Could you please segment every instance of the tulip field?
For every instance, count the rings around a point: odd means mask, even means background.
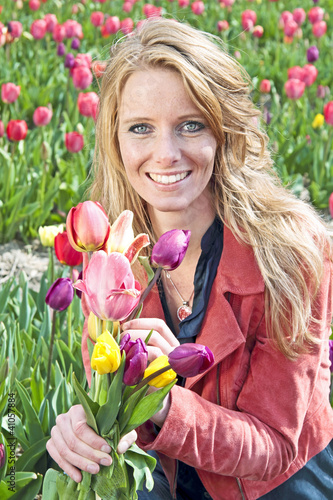
[[[81,401],[73,386],[88,389],[81,351],[81,339],[84,320],[79,290],[73,291],[73,284],[82,268],[82,254],[73,250],[63,229],[70,209],[88,198],[94,149],[94,130],[98,115],[100,82],[107,62],[110,45],[128,34],[150,16],[163,16],[188,23],[221,39],[227,51],[243,65],[252,80],[252,98],[263,114],[257,125],[267,133],[276,171],[282,180],[296,195],[313,204],[329,223],[333,218],[333,0],[151,0],[147,3],[142,0],[0,0],[0,245],[16,240],[27,243],[38,238],[49,251],[49,265],[40,282],[39,290],[32,289],[25,273],[0,281],[0,500],[61,500],[67,498],[96,498],[73,490],[68,497],[42,494],[45,475],[49,468],[58,469],[45,449],[57,415]]]

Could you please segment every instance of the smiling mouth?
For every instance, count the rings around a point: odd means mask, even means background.
[[[178,173],[180,174],[166,175],[161,175],[150,173],[148,175],[153,181],[162,184],[166,185],[173,184],[180,181],[184,179],[191,174],[188,170],[188,172]]]

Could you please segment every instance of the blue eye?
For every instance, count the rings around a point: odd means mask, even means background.
[[[131,132],[133,132],[137,134],[144,134],[148,132],[148,126],[145,124],[138,124],[131,126],[129,130]]]
[[[189,132],[196,132],[203,129],[205,126],[203,123],[195,121],[187,121],[189,122],[185,122],[181,127],[184,131]]]

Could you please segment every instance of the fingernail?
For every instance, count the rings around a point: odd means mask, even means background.
[[[109,460],[108,458],[104,458],[100,460],[100,464],[104,466],[108,466],[111,465],[112,461],[110,456]]]
[[[98,473],[99,469],[99,467],[98,466],[93,464],[89,464],[87,467],[87,472],[91,473],[89,474],[94,474]]]
[[[101,451],[106,453],[110,453],[111,452],[111,448],[110,446],[106,444],[107,445],[103,445],[101,448]]]
[[[119,453],[125,453],[127,450],[129,446],[127,442],[125,441],[123,441],[119,443],[117,449]]]

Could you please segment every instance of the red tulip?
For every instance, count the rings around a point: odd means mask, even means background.
[[[110,231],[110,227],[108,218],[102,206],[98,202],[86,201],[82,203],[79,203],[76,207],[72,207],[68,214],[66,222],[66,229],[70,243],[74,249],[80,252],[87,251],[94,251],[98,250],[104,246],[108,239]]]
[[[73,68],[72,79],[73,77],[73,83],[75,87],[75,88],[83,90],[90,86],[93,80],[93,76],[90,70],[90,69],[85,66],[79,66]]]
[[[184,8],[190,5],[188,4],[190,3],[189,0],[178,0],[178,3],[179,7]]]
[[[83,261],[83,257],[81,252],[76,251],[72,246],[70,242],[66,231],[57,234],[54,240],[54,245],[55,253],[58,259],[61,264],[71,266],[71,267],[80,265]]]
[[[288,79],[295,79],[302,80],[303,82],[304,74],[304,70],[302,67],[298,66],[295,66],[288,69]]]
[[[130,18],[126,18],[120,22],[120,29],[124,35],[126,35],[132,32],[134,27],[134,21]]]
[[[52,118],[52,110],[47,107],[40,106],[34,111],[33,118],[34,124],[39,127],[48,125]]]
[[[260,84],[260,92],[265,93],[269,93],[271,89],[271,84],[269,80],[267,79],[263,79]]]
[[[46,295],[45,301],[52,309],[60,311],[65,310],[69,306],[73,299],[74,295],[74,291],[72,281],[68,278],[58,278],[51,286],[48,291]]]
[[[119,253],[115,252],[108,255],[102,249],[93,254],[85,271],[85,275],[83,280],[79,280],[74,284],[75,288],[86,294],[86,299],[89,307],[92,312],[101,319],[115,321],[122,321],[127,318],[138,305],[140,298],[140,285],[134,278],[129,261],[126,257]]]
[[[325,120],[328,124],[333,125],[333,101],[329,101],[324,107],[324,112],[323,110]]]
[[[80,114],[87,117],[92,117],[95,121],[98,109],[99,103],[99,99],[98,95],[94,92],[90,92],[86,93],[79,93],[77,103]]]
[[[27,134],[28,128],[27,123],[23,120],[10,120],[7,126],[6,133],[7,131],[7,136],[9,140],[16,141],[24,140]]]
[[[46,23],[46,31],[50,33],[52,33],[56,25],[58,24],[57,17],[53,14],[47,13],[49,14],[45,14],[44,19]]]
[[[30,28],[30,32],[32,36],[36,39],[41,39],[45,36],[47,29],[47,24],[45,20],[43,19],[38,19],[33,22]]]
[[[319,38],[323,36],[326,33],[327,29],[327,25],[325,21],[320,21],[313,24],[312,29],[312,31],[315,37]]]
[[[0,119],[0,138],[4,136],[5,130],[5,128],[3,123]]]
[[[65,28],[61,24],[57,24],[54,28],[52,34],[54,41],[56,41],[58,43],[62,42],[65,38],[66,34]]]
[[[104,19],[104,13],[99,11],[95,11],[91,13],[90,19],[91,23],[96,27],[99,27],[103,25]]]
[[[20,93],[21,87],[12,83],[3,83],[1,87],[1,98],[3,102],[8,103],[13,103],[19,97]]]
[[[242,28],[246,31],[248,31],[252,29],[256,22],[257,18],[257,17],[256,13],[252,10],[246,10],[242,12],[241,16],[241,20]]]
[[[204,12],[205,8],[204,2],[200,1],[196,1],[192,3],[191,8],[192,12],[196,15],[200,15]]]
[[[292,20],[287,21],[284,26],[284,34],[289,37],[293,37],[296,32],[298,28],[298,24],[292,19]]]
[[[333,192],[332,192],[329,197],[329,209],[332,220],[333,218]],[[333,364],[333,359],[332,362]]]
[[[316,67],[314,65],[310,64],[306,64],[303,68],[304,74],[302,79],[307,87],[311,86],[315,81],[318,75],[318,71]]]
[[[224,20],[221,20],[217,22],[217,28],[219,32],[223,31],[227,31],[225,30],[229,29],[229,25],[228,21]]]
[[[157,7],[151,4],[145,4],[143,7],[143,11],[144,15],[148,18],[154,17],[158,17],[162,15],[162,9],[161,7]]]
[[[302,80],[294,79],[292,78],[287,81],[284,86],[286,93],[288,98],[293,99],[298,99],[303,95],[305,88],[305,84]]]
[[[81,39],[82,38],[83,38],[82,28],[81,24],[74,20],[70,19],[67,19],[63,24],[64,29],[65,27],[66,38],[72,38],[76,37]]]
[[[317,6],[315,6],[310,9],[308,13],[308,18],[311,24],[314,24],[323,20],[324,15],[324,11],[321,7]]]
[[[305,21],[306,17],[306,13],[304,9],[302,8],[295,8],[293,12],[293,18],[296,23],[300,26]]]
[[[261,38],[263,36],[264,32],[264,30],[262,26],[258,25],[254,27],[252,34],[254,37]]]
[[[118,17],[116,16],[111,16],[109,17],[108,17],[105,23],[105,28],[108,34],[113,34],[117,33],[120,29],[120,21]]]
[[[133,8],[133,4],[129,1],[126,1],[123,3],[122,10],[127,13],[131,12]]]
[[[34,11],[36,11],[40,8],[40,4],[39,0],[29,0],[29,8]]]
[[[8,30],[12,38],[19,38],[21,35],[22,34],[23,28],[22,24],[18,21],[10,21],[8,24]]]
[[[84,145],[84,140],[83,135],[82,135],[77,132],[71,132],[65,134],[65,144],[66,148],[69,152],[76,153],[82,150],[82,149]]]
[[[285,27],[286,23],[292,20],[293,20],[293,14],[289,11],[283,11],[280,16],[279,21],[279,27],[283,29]]]

